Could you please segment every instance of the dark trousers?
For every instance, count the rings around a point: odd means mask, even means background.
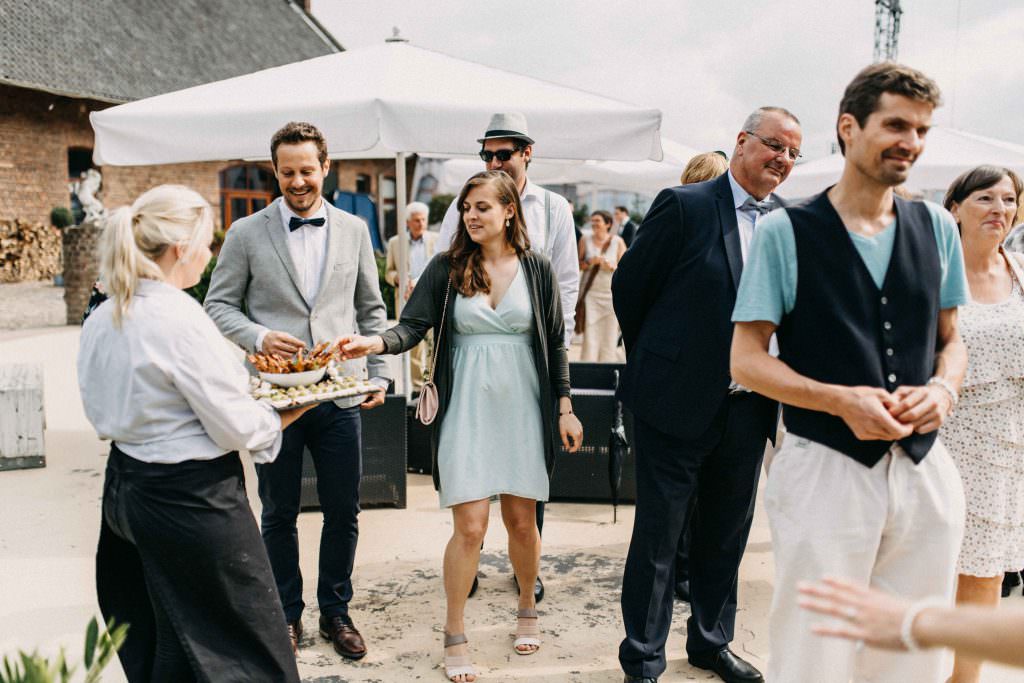
[[[126,640],[118,654],[128,680],[134,683],[244,682],[299,681],[269,563],[245,493],[241,463],[236,452],[213,460],[189,461],[174,465],[141,463],[112,447],[104,486],[102,523],[96,559],[96,577],[99,606],[105,619],[130,624]]]
[[[671,626],[676,555],[691,499],[698,492],[690,552],[691,615],[687,625],[687,653],[692,654],[716,651],[733,640],[737,595],[738,570],[752,521],[757,484],[769,425],[775,411],[774,404],[758,395],[746,393],[728,396],[708,430],[697,440],[681,440],[659,431],[638,417],[635,424],[637,492],[634,526],[623,577],[622,610],[626,636],[620,645],[619,658],[625,674],[641,677],[659,677],[665,670],[665,644]]]
[[[692,528],[694,524],[695,511],[697,499],[696,495],[692,496],[685,516],[683,530],[678,543],[676,555],[675,571],[674,572],[676,585],[689,581],[689,564],[690,546],[692,539]]]
[[[351,579],[358,537],[359,485],[361,473],[361,419],[359,406],[340,410],[334,403],[324,403],[309,411],[284,431],[281,451],[274,462],[256,466],[262,505],[262,535],[273,571],[286,621],[298,621],[305,606],[302,598],[303,581],[299,567],[297,519],[300,508],[301,482],[304,448],[310,449],[316,471],[318,492],[323,518],[320,546],[317,598],[321,615],[348,617],[348,605],[353,595]]]

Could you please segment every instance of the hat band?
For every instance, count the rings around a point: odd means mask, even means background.
[[[485,137],[517,137],[528,138],[529,136],[522,132],[510,130],[489,130],[485,133]]]

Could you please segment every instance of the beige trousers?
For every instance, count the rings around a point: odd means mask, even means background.
[[[616,362],[618,358],[616,353],[619,335],[619,328],[612,304],[611,292],[598,291],[590,290],[584,302],[586,313],[586,319],[580,360],[586,362]]]
[[[790,433],[771,464],[765,491],[765,504],[771,529],[775,562],[775,584],[770,617],[770,659],[767,680],[776,683],[928,683],[944,681],[949,672],[942,649],[906,654],[858,647],[850,641],[820,637],[811,632],[812,625],[826,619],[798,607],[797,583],[830,575],[851,579],[912,599],[938,595],[953,600],[956,576],[956,563],[964,529],[965,501],[959,474],[945,447],[937,440],[927,457],[918,466],[896,445],[871,469],[836,451]]]

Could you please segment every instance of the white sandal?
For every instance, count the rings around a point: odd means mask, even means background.
[[[455,681],[456,677],[463,676],[473,676],[474,680],[480,677],[471,663],[470,654],[454,655],[450,655],[446,652],[444,656],[444,664],[445,674],[450,681]],[[444,640],[444,647],[446,651],[450,647],[462,644],[469,643],[464,633],[452,635],[445,633]]]
[[[536,609],[527,608],[519,610],[517,616],[517,624],[516,637],[513,644],[513,648],[516,653],[523,656],[535,654],[541,645],[539,624],[538,619],[538,614]],[[522,646],[532,646],[533,649],[521,650]]]

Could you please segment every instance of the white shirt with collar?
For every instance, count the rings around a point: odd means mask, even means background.
[[[749,246],[753,238],[757,217],[756,212],[741,210],[741,206],[747,198],[752,196],[736,181],[730,169],[727,172],[732,192],[740,238],[742,261],[746,262]]]
[[[143,462],[173,464],[191,460],[209,460],[235,450],[248,450],[257,464],[274,461],[281,446],[281,420],[271,406],[255,401],[249,394],[249,374],[215,325],[195,300],[181,290],[161,281],[141,279],[120,327],[113,325],[114,300],[108,300],[95,309],[83,325],[78,360],[78,380],[85,413],[101,438],[111,439],[123,453]]]
[[[758,217],[757,212],[739,209],[747,198],[752,196],[736,181],[730,169],[727,173],[732,192],[740,239],[742,261],[746,263],[749,246],[752,240]],[[778,357],[778,348],[776,335],[772,334],[769,343],[769,353],[774,357]],[[749,392],[750,390],[735,382],[730,383],[730,392]]]
[[[421,235],[419,239],[409,239],[409,271],[408,276],[412,282],[416,282],[425,268],[428,261],[425,235]]]
[[[575,315],[580,275],[575,230],[572,214],[566,199],[527,180],[520,198],[532,251],[548,256],[558,282],[565,326],[565,343],[567,350],[573,336]],[[436,252],[441,252],[449,249],[459,223],[459,210],[456,199],[449,207],[443,220],[437,242]],[[547,216],[545,212],[545,194],[550,194],[551,225],[547,226]]]
[[[320,208],[306,219],[324,218],[324,225],[318,226],[307,224],[293,231],[288,228],[292,217],[300,218],[287,204],[282,197],[278,202],[282,220],[283,228],[286,232],[288,248],[302,287],[302,295],[311,308],[315,303],[320,286],[327,253],[328,231],[328,220],[326,202],[320,197]]]
[[[290,255],[301,284],[301,293],[311,310],[315,302],[320,286],[327,255],[329,220],[327,213],[326,201],[321,198],[320,209],[308,218],[324,218],[324,226],[305,225],[294,231],[290,230],[289,225],[292,217],[302,218],[292,211],[282,197],[277,201]],[[264,341],[270,330],[263,330],[256,339],[256,349],[262,351]]]

